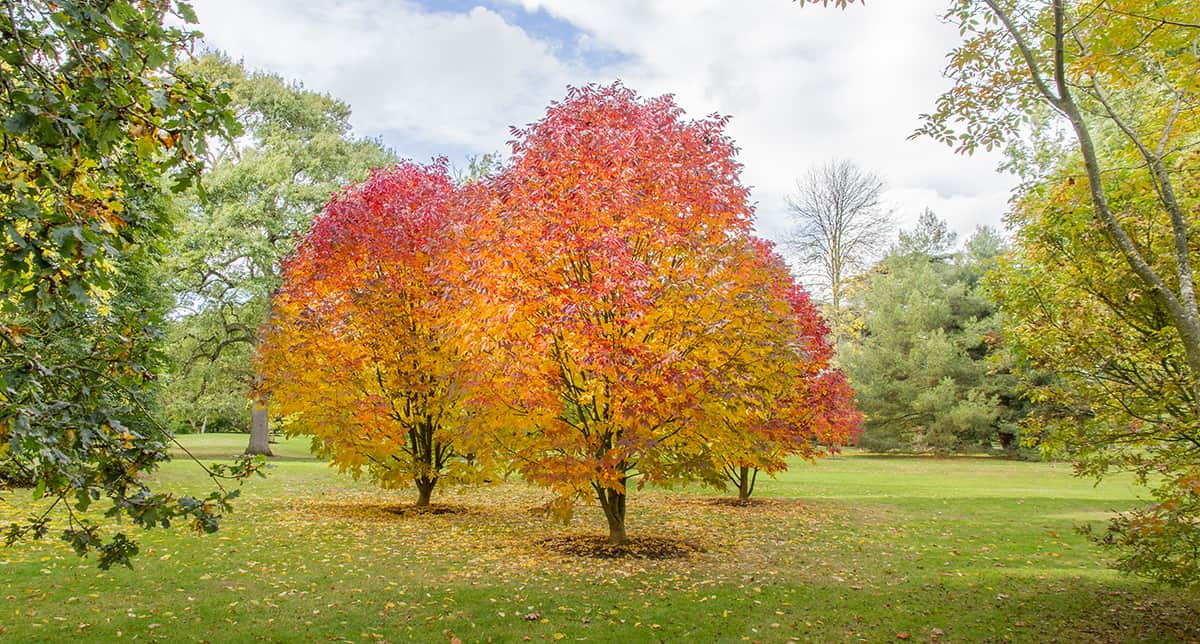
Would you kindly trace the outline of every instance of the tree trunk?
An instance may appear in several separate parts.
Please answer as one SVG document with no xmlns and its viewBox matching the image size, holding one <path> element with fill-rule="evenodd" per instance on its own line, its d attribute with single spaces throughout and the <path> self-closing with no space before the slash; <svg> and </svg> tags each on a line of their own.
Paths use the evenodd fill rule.
<svg viewBox="0 0 1200 644">
<path fill-rule="evenodd" d="M 418 489 L 418 498 L 416 502 L 416 507 L 426 507 L 430 506 L 431 495 L 437 481 L 437 478 L 431 478 L 424 476 L 415 478 L 415 482 Z"/>
<path fill-rule="evenodd" d="M 268 409 L 266 401 L 261 403 L 256 402 L 252 411 L 251 428 L 249 444 L 244 453 L 248 455 L 258 455 L 273 456 L 269 443 Z"/>
<path fill-rule="evenodd" d="M 744 502 L 749 500 L 752 490 L 750 479 L 750 471 L 748 466 L 741 466 L 739 473 L 738 488 L 739 500 Z"/>
<path fill-rule="evenodd" d="M 608 542 L 612 544 L 623 544 L 628 542 L 625 526 L 626 506 L 626 494 L 610 488 L 603 488 L 597 487 L 596 489 L 600 503 L 607 519 L 609 530 Z M 621 483 L 624 485 L 624 478 Z"/>
</svg>

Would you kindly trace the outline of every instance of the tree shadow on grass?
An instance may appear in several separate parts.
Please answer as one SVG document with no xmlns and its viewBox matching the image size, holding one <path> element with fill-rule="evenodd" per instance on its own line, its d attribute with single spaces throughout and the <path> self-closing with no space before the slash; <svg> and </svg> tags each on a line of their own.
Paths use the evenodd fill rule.
<svg viewBox="0 0 1200 644">
<path fill-rule="evenodd" d="M 185 461 L 193 458 L 206 463 L 214 461 L 224 463 L 229 463 L 244 455 L 239 451 L 235 451 L 215 449 L 190 449 L 187 453 L 177 449 L 169 450 L 170 459 L 174 461 Z M 297 462 L 325 462 L 324 459 L 309 455 L 276 455 L 265 457 L 268 463 Z"/>
<path fill-rule="evenodd" d="M 1014 575 L 1002 582 L 1006 592 L 995 595 L 990 609 L 1006 616 L 1006 638 L 1022 641 L 1083 642 L 1200 642 L 1200 623 L 1197 619 L 1197 602 L 1185 592 L 1161 587 L 1104 583 L 1077 577 L 1044 579 Z"/>
<path fill-rule="evenodd" d="M 386 512 L 403 517 L 413 517 L 448 514 L 453 515 L 474 513 L 473 509 L 465 506 L 448 504 L 435 503 L 427 506 L 419 506 L 408 504 L 401 505 L 383 506 Z"/>
<path fill-rule="evenodd" d="M 419 507 L 411 504 L 341 501 L 310 501 L 299 505 L 296 510 L 309 520 L 344 520 L 361 522 L 380 523 L 409 518 L 420 518 L 441 515 L 464 515 L 475 514 L 474 509 L 466 506 L 447 504 L 435 504 Z"/>
<path fill-rule="evenodd" d="M 803 499 L 783 497 L 754 497 L 747 499 L 741 499 L 735 496 L 704 496 L 692 495 L 671 497 L 663 494 L 666 503 L 679 507 L 688 507 L 701 510 L 708 509 L 717 510 L 740 510 L 749 513 L 756 511 L 771 513 L 781 513 L 794 512 L 812 514 L 820 512 L 825 503 L 819 499 Z"/>
<path fill-rule="evenodd" d="M 942 454 L 929 452 L 880 452 L 857 451 L 829 457 L 833 459 L 842 458 L 868 460 L 878 460 L 948 462 L 959 461 L 965 462 L 978 461 L 992 461 L 1004 463 L 1025 462 L 1035 462 L 1011 458 L 1001 453 L 977 452 L 951 453 Z"/>
</svg>

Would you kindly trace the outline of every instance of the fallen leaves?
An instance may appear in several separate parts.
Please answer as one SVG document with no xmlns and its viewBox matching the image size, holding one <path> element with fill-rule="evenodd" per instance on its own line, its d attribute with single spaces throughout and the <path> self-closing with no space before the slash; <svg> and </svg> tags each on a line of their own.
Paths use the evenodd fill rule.
<svg viewBox="0 0 1200 644">
<path fill-rule="evenodd" d="M 0 551 L 0 599 L 11 606 L 5 636 L 15 641 L 84 639 L 103 642 L 131 636 L 220 641 L 235 629 L 275 641 L 487 641 L 553 641 L 557 632 L 564 640 L 703 641 L 749 639 L 764 641 L 895 640 L 895 632 L 909 632 L 910 640 L 969 641 L 988 639 L 1067 639 L 1070 632 L 1100 642 L 1157 638 L 1161 641 L 1196 641 L 1195 604 L 1123 582 L 1096 582 L 1095 573 L 1026 571 L 1045 539 L 1035 527 L 1027 548 L 1015 547 L 988 517 L 926 516 L 921 508 L 865 503 L 852 491 L 847 502 L 763 497 L 744 507 L 713 496 L 641 490 L 631 496 L 630 536 L 680 539 L 704 547 L 684 558 L 597 557 L 554 551 L 538 540 L 560 538 L 601 539 L 607 528 L 598 508 L 581 506 L 568 526 L 528 510 L 548 500 L 547 492 L 518 483 L 499 482 L 480 488 L 438 490 L 437 506 L 460 510 L 440 513 L 393 513 L 412 499 L 409 490 L 384 491 L 334 475 L 320 462 L 286 462 L 275 479 L 259 483 L 218 534 L 198 540 L 175 530 L 146 532 L 147 557 L 132 571 L 98 572 L 55 539 Z"/>
<path fill-rule="evenodd" d="M 751 498 L 745 499 L 730 496 L 728 497 L 720 497 L 704 498 L 701 502 L 718 507 L 737 508 L 746 508 L 761 507 L 767 502 L 762 499 Z"/>
<path fill-rule="evenodd" d="M 471 511 L 469 508 L 462 506 L 438 504 L 432 504 L 428 506 L 404 505 L 393 506 L 384 508 L 389 513 L 404 517 L 417 517 L 431 515 L 454 514 L 465 514 Z"/>
<path fill-rule="evenodd" d="M 554 552 L 567 555 L 606 559 L 617 558 L 650 559 L 686 559 L 695 553 L 704 552 L 705 548 L 700 544 L 689 540 L 652 536 L 635 537 L 622 544 L 609 543 L 605 537 L 592 534 L 574 534 L 546 537 L 537 541 L 538 544 Z"/>
</svg>

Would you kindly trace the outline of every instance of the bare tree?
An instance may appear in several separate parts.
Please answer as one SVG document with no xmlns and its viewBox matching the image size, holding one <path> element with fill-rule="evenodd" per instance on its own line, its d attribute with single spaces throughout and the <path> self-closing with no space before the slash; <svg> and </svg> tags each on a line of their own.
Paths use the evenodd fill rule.
<svg viewBox="0 0 1200 644">
<path fill-rule="evenodd" d="M 787 199 L 788 211 L 796 223 L 787 244 L 797 253 L 805 283 L 828 297 L 830 322 L 836 333 L 839 329 L 843 290 L 847 280 L 866 268 L 868 264 L 888 243 L 892 227 L 890 212 L 884 210 L 880 201 L 886 184 L 878 174 L 861 168 L 851 160 L 835 159 L 809 169 L 797 183 L 797 192 Z"/>
</svg>

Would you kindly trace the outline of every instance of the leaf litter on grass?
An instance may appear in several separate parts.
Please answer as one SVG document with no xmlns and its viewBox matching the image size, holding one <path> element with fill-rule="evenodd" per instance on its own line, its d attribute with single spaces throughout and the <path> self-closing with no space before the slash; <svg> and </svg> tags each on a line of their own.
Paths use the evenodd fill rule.
<svg viewBox="0 0 1200 644">
<path fill-rule="evenodd" d="M 582 505 L 567 526 L 528 510 L 547 501 L 548 493 L 519 483 L 499 483 L 480 488 L 453 488 L 442 492 L 441 507 L 455 507 L 454 513 L 396 512 L 395 493 L 365 488 L 289 499 L 274 504 L 268 521 L 294 533 L 355 545 L 342 549 L 356 552 L 355 561 L 371 561 L 404 577 L 418 569 L 422 579 L 442 583 L 470 583 L 500 586 L 585 579 L 602 586 L 622 586 L 639 577 L 664 577 L 669 583 L 665 590 L 693 592 L 700 586 L 739 580 L 749 572 L 765 578 L 777 573 L 780 562 L 795 563 L 795 556 L 778 557 L 798 547 L 815 550 L 806 561 L 822 561 L 815 551 L 827 546 L 820 535 L 839 513 L 796 501 L 771 499 L 745 507 L 727 507 L 708 498 L 649 492 L 631 497 L 628 529 L 633 544 L 624 548 L 611 548 L 603 544 L 606 529 L 599 510 Z M 677 557 L 686 557 L 688 563 L 680 568 Z"/>
<path fill-rule="evenodd" d="M 361 640 L 429 636 L 444 629 L 467 641 L 527 634 L 534 639 L 625 636 L 659 625 L 658 639 L 683 640 L 700 624 L 706 633 L 774 641 L 764 630 L 779 622 L 790 634 L 852 632 L 871 638 L 904 630 L 923 640 L 939 628 L 948 640 L 961 640 L 968 625 L 1016 641 L 1049 634 L 1052 641 L 1073 628 L 1097 641 L 1144 640 L 1147 633 L 1175 640 L 1200 639 L 1185 617 L 1193 602 L 1137 600 L 1105 594 L 1118 586 L 1078 577 L 1057 558 L 1054 571 L 1034 556 L 1042 541 L 1020 546 L 988 522 L 965 528 L 958 517 L 913 513 L 898 505 L 764 498 L 744 506 L 719 498 L 646 491 L 629 496 L 629 533 L 633 539 L 664 538 L 699 546 L 684 559 L 597 558 L 547 549 L 545 540 L 601 539 L 608 532 L 599 509 L 582 502 L 568 526 L 529 510 L 549 500 L 547 492 L 517 483 L 437 490 L 436 505 L 458 511 L 433 513 L 403 510 L 409 491 L 385 491 L 332 480 L 311 485 L 287 485 L 285 493 L 256 494 L 229 517 L 218 534 L 198 539 L 175 530 L 143 532 L 144 556 L 135 570 L 96 574 L 89 561 L 76 564 L 66 545 L 51 541 L 10 549 L 12 568 L 29 569 L 28 581 L 4 587 L 47 633 L 84 623 L 91 638 L 112 639 L 114 630 L 166 638 L 193 627 L 195 638 L 219 640 L 222 629 L 255 627 L 275 638 Z M 101 596 L 105 611 L 79 616 L 64 599 L 85 594 Z M 1086 611 L 1071 604 L 1065 614 L 1055 597 L 1099 594 Z M 938 607 L 978 600 L 985 602 L 962 616 Z M 1086 629 L 1075 615 L 1090 615 Z"/>
</svg>

